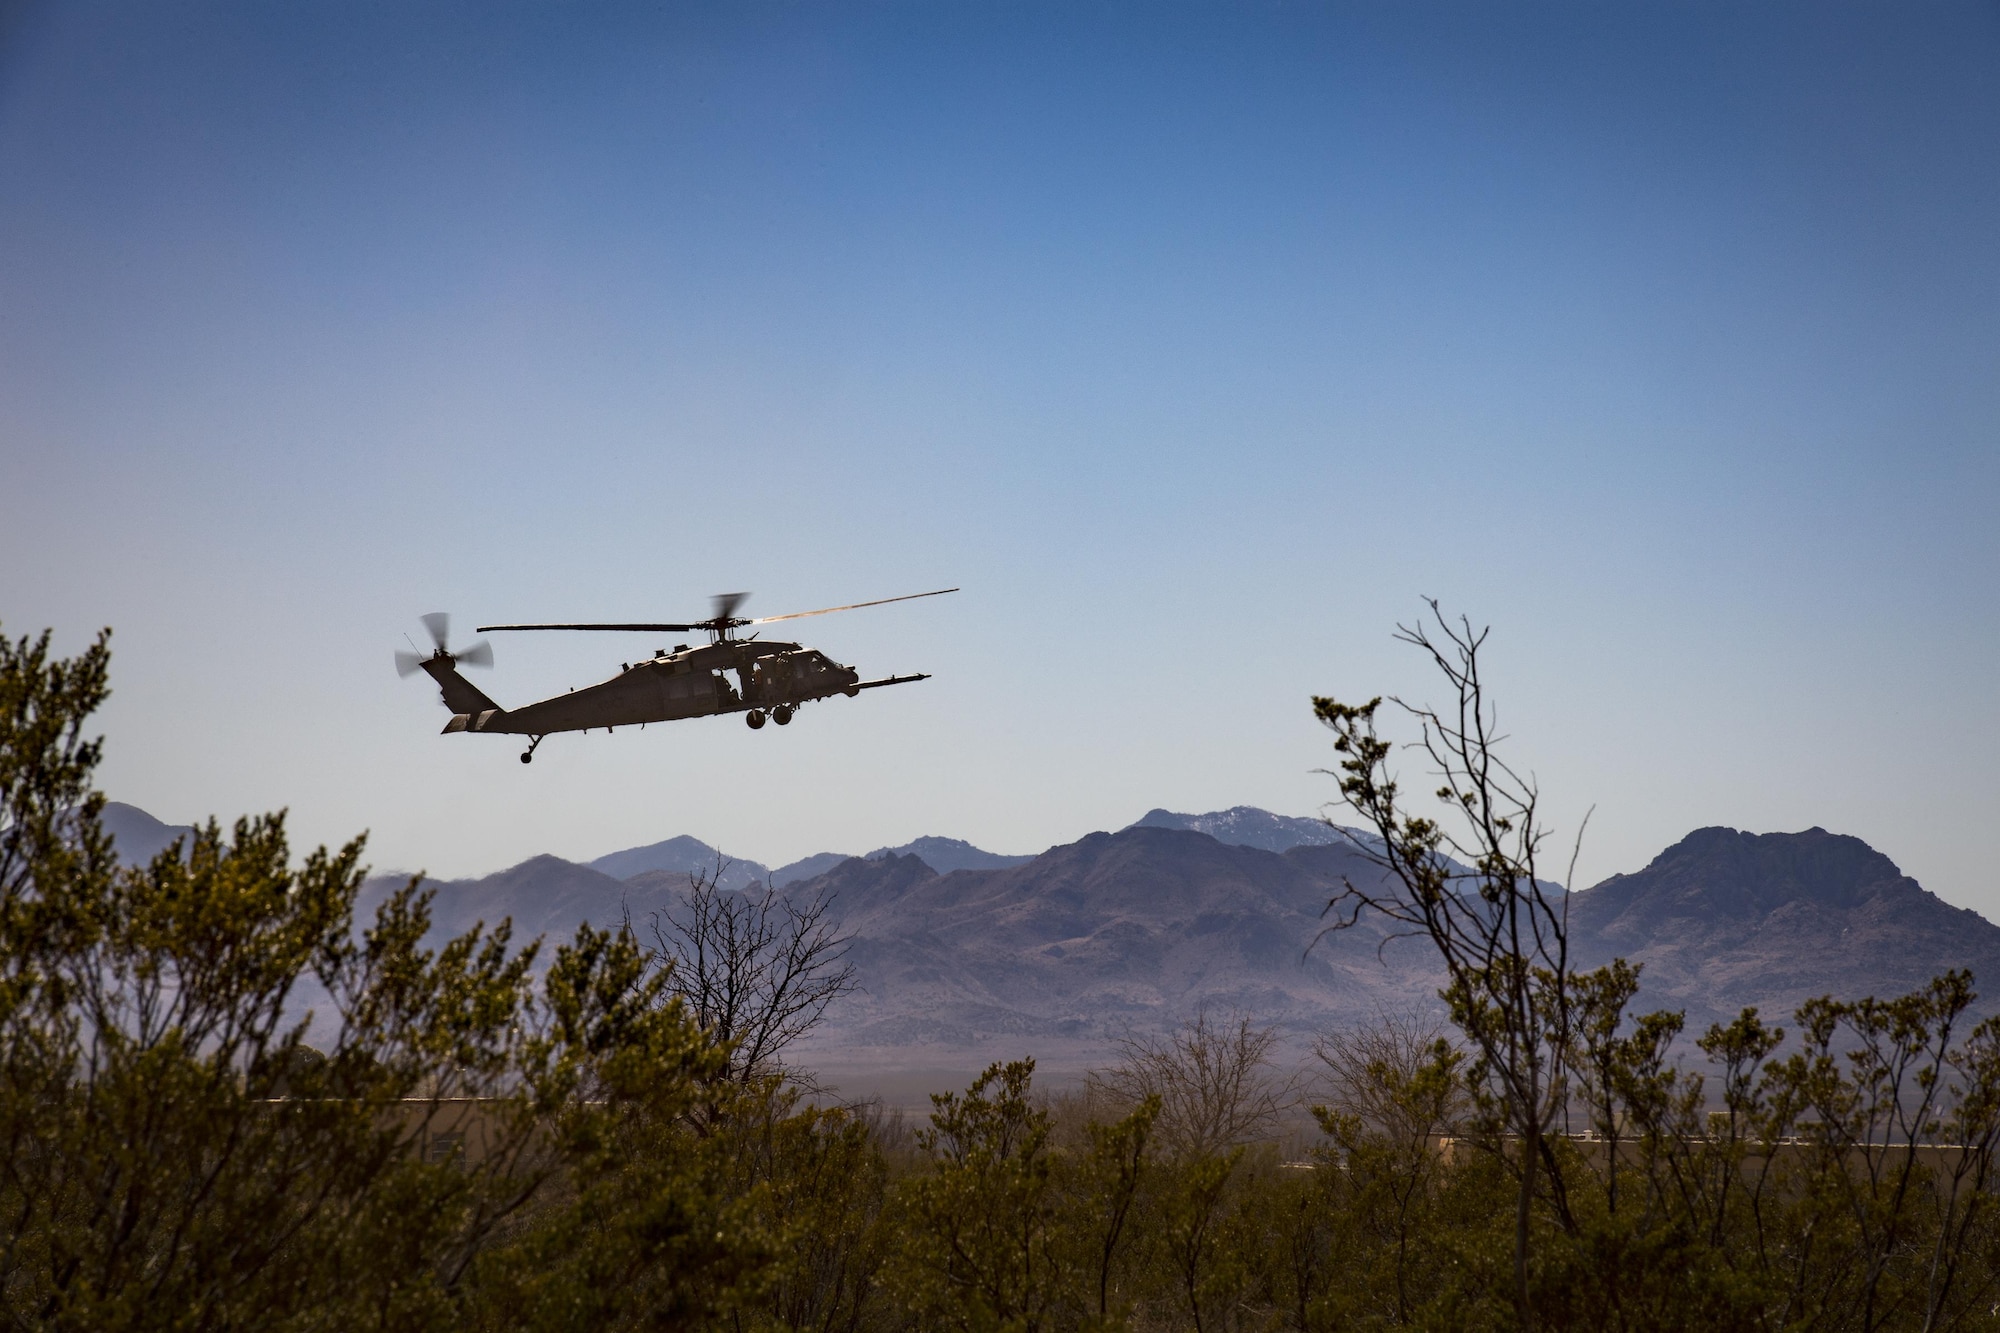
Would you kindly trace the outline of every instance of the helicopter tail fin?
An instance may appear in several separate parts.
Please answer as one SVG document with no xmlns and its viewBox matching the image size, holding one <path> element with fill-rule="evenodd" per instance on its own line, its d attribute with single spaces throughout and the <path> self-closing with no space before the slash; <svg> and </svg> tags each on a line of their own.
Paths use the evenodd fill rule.
<svg viewBox="0 0 2000 1333">
<path fill-rule="evenodd" d="M 490 711 L 503 711 L 497 704 L 458 673 L 450 659 L 430 658 L 422 661 L 421 666 L 439 684 L 444 704 L 455 714 L 474 714 Z"/>
</svg>

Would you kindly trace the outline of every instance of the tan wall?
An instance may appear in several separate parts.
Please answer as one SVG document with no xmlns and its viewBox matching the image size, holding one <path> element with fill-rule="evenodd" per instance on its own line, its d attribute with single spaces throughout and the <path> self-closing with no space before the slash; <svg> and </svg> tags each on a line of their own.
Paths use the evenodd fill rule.
<svg viewBox="0 0 2000 1333">
<path fill-rule="evenodd" d="M 385 1115 L 386 1124 L 406 1139 L 411 1149 L 428 1162 L 452 1162 L 473 1167 L 486 1161 L 500 1146 L 508 1127 L 503 1111 L 508 1103 L 481 1098 L 409 1098 Z"/>
</svg>

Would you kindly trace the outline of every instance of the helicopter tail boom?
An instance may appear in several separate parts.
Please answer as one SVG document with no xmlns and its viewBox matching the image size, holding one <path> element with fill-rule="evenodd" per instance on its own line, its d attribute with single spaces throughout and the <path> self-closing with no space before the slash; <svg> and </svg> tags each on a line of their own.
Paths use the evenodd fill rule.
<svg viewBox="0 0 2000 1333">
<path fill-rule="evenodd" d="M 444 704 L 458 715 L 503 711 L 500 706 L 464 678 L 456 669 L 454 660 L 448 655 L 442 654 L 420 660 L 419 666 L 436 681 L 440 688 Z"/>
</svg>

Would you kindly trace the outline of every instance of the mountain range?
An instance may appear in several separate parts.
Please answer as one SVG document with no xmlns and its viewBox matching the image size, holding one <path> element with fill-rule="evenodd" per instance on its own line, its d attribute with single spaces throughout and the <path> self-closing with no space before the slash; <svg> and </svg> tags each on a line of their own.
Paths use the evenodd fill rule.
<svg viewBox="0 0 2000 1333">
<path fill-rule="evenodd" d="M 955 839 L 929 838 L 856 857 L 827 853 L 769 871 L 756 862 L 724 859 L 726 888 L 769 882 L 788 894 L 832 896 L 862 989 L 833 1009 L 803 1056 L 822 1069 L 967 1068 L 986 1058 L 1032 1052 L 1054 1069 L 1097 1063 L 1122 1033 L 1155 1029 L 1204 1006 L 1243 1012 L 1276 1026 L 1295 1050 L 1316 1032 L 1388 1011 L 1436 1010 L 1441 974 L 1429 947 L 1369 920 L 1328 934 L 1323 909 L 1344 884 L 1378 877 L 1359 836 L 1324 823 L 1240 807 L 1194 816 L 1154 809 L 1134 824 L 1024 857 L 992 854 Z M 2000 987 L 2000 927 L 1932 895 L 1862 840 L 1817 829 L 1766 835 L 1709 827 L 1689 834 L 1639 869 L 1569 895 L 1572 955 L 1585 967 L 1622 955 L 1644 966 L 1638 1009 L 1684 1009 L 1692 1032 L 1754 1004 L 1783 1024 L 1805 997 L 1904 994 L 1947 967 L 1966 967 Z M 545 855 L 478 879 L 431 882 L 439 934 L 511 916 L 517 938 L 568 936 L 579 922 L 645 921 L 718 863 L 715 848 L 685 836 L 605 856 L 585 866 Z M 126 856 L 164 843 L 175 829 L 125 806 L 106 819 Z M 363 910 L 404 880 L 382 875 L 367 884 Z"/>
</svg>

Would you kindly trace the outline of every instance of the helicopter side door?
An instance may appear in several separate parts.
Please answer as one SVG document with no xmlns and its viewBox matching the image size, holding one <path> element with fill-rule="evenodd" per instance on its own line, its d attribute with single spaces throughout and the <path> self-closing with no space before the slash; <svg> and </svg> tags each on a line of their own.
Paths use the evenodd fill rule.
<svg viewBox="0 0 2000 1333">
<path fill-rule="evenodd" d="M 685 662 L 652 664 L 648 669 L 655 681 L 655 693 L 662 721 L 705 715 L 717 711 L 718 696 L 715 673 Z"/>
</svg>

